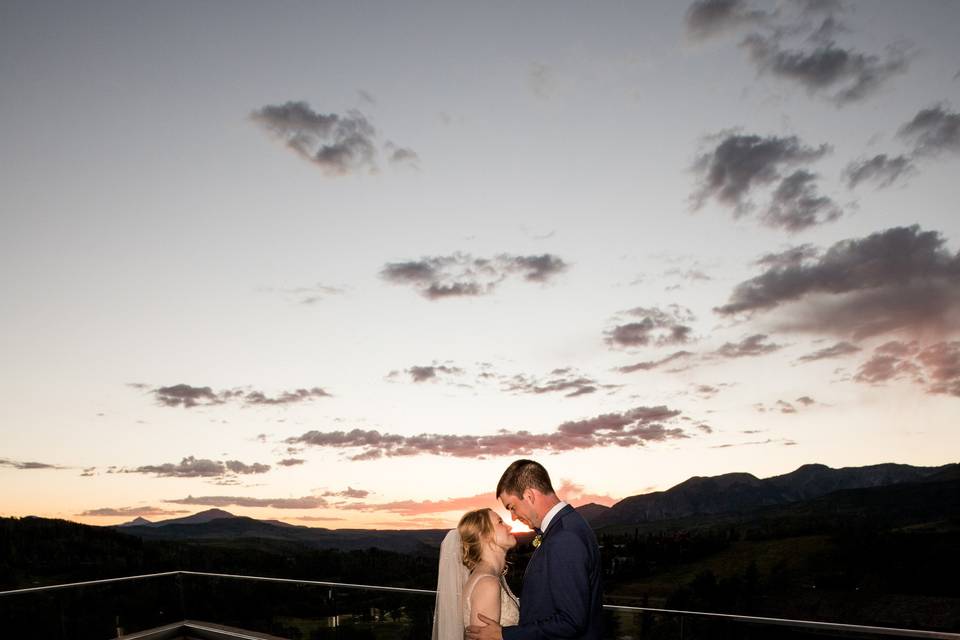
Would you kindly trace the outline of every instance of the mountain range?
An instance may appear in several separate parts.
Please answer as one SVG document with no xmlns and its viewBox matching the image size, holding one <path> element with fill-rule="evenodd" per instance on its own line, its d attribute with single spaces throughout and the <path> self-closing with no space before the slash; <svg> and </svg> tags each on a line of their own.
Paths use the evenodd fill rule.
<svg viewBox="0 0 960 640">
<path fill-rule="evenodd" d="M 628 497 L 608 508 L 594 503 L 577 508 L 595 529 L 611 526 L 636 524 L 676 519 L 700 515 L 712 515 L 724 513 L 740 513 L 765 507 L 784 505 L 814 499 L 837 491 L 887 486 L 905 483 L 943 481 L 960 478 L 960 465 L 954 463 L 936 467 L 921 467 L 890 463 L 869 466 L 834 469 L 822 464 L 806 464 L 790 473 L 763 479 L 748 473 L 733 473 L 709 477 L 693 477 L 667 490 Z"/>
<path fill-rule="evenodd" d="M 592 503 L 576 508 L 595 529 L 648 523 L 694 517 L 744 513 L 764 508 L 802 503 L 841 491 L 876 488 L 911 483 L 927 483 L 960 479 L 960 463 L 935 467 L 920 467 L 898 464 L 886 464 L 835 469 L 819 464 L 807 464 L 788 474 L 762 479 L 747 473 L 733 473 L 710 477 L 693 477 L 667 490 L 629 497 L 609 507 Z M 150 539 L 213 541 L 250 538 L 302 544 L 311 548 L 349 550 L 375 548 L 409 554 L 433 554 L 445 534 L 445 530 L 405 530 L 327 529 L 294 525 L 276 520 L 261 520 L 235 515 L 220 509 L 210 509 L 189 516 L 153 522 L 140 517 L 115 527 L 127 533 Z"/>
</svg>

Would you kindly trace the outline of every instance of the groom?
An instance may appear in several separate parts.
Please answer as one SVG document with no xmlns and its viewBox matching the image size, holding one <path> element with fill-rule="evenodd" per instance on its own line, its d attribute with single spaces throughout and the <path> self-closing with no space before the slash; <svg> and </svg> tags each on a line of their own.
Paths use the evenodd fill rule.
<svg viewBox="0 0 960 640">
<path fill-rule="evenodd" d="M 518 460 L 511 464 L 503 474 L 497 488 L 497 497 L 513 517 L 537 531 L 540 541 L 525 571 L 520 600 L 519 625 L 503 627 L 480 613 L 484 626 L 473 625 L 466 627 L 467 640 L 486 640 L 569 639 L 600 640 L 602 632 L 602 597 L 600 552 L 594 533 L 579 513 L 556 496 L 545 467 L 531 460 Z"/>
</svg>

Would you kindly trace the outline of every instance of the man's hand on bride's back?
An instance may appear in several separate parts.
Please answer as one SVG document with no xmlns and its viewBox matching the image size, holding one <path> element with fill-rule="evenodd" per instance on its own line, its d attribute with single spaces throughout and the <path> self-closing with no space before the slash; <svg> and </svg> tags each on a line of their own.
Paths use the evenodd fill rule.
<svg viewBox="0 0 960 640">
<path fill-rule="evenodd" d="M 502 640 L 501 625 L 492 619 L 481 613 L 478 614 L 481 621 L 485 623 L 483 626 L 471 625 L 466 628 L 466 636 L 467 640 Z"/>
</svg>

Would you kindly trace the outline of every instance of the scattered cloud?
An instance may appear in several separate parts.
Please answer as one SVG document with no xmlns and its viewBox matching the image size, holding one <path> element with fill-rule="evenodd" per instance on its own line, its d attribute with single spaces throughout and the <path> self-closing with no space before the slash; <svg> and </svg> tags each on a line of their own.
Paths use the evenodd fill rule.
<svg viewBox="0 0 960 640">
<path fill-rule="evenodd" d="M 927 378 L 928 392 L 932 394 L 945 394 L 960 397 L 960 341 L 953 341 L 949 342 L 943 342 L 926 347 L 917 355 L 917 359 L 924 368 Z"/>
<path fill-rule="evenodd" d="M 875 349 L 871 358 L 862 364 L 854 378 L 858 382 L 879 385 L 896 380 L 905 379 L 923 387 L 926 393 L 933 395 L 949 395 L 960 397 L 960 341 L 955 340 L 935 343 L 921 348 L 916 342 L 891 341 L 883 344 Z"/>
<path fill-rule="evenodd" d="M 960 113 L 948 111 L 944 106 L 939 105 L 921 110 L 910 122 L 902 126 L 898 135 L 913 142 L 915 155 L 937 156 L 945 152 L 960 153 Z"/>
<path fill-rule="evenodd" d="M 766 23 L 771 17 L 766 11 L 749 8 L 746 1 L 740 0 L 698 0 L 689 7 L 685 17 L 686 30 L 689 37 L 696 40 L 703 40 L 736 31 L 746 26 L 753 26 Z"/>
<path fill-rule="evenodd" d="M 369 496 L 369 491 L 349 487 L 345 490 L 339 491 L 325 491 L 322 495 L 325 497 L 335 497 L 357 499 L 363 499 Z"/>
<path fill-rule="evenodd" d="M 921 368 L 909 358 L 917 352 L 916 343 L 907 344 L 899 341 L 891 341 L 880 346 L 875 349 L 872 357 L 861 365 L 854 377 L 855 381 L 871 384 L 880 384 L 901 378 L 908 377 L 922 384 Z"/>
<path fill-rule="evenodd" d="M 306 460 L 298 458 L 286 458 L 288 459 L 283 459 L 277 462 L 278 465 L 287 467 L 296 466 L 304 464 Z"/>
<path fill-rule="evenodd" d="M 524 430 L 516 431 L 501 430 L 493 435 L 422 434 L 413 436 L 384 433 L 374 430 L 334 431 L 330 432 L 310 431 L 286 441 L 290 445 L 324 447 L 359 451 L 348 457 L 352 460 L 368 460 L 383 457 L 415 456 L 425 454 L 458 457 L 478 457 L 528 455 L 535 451 L 558 452 L 616 445 L 621 447 L 644 446 L 649 443 L 690 437 L 683 429 L 665 425 L 681 414 L 664 406 L 650 407 L 642 406 L 619 413 L 608 413 L 584 420 L 562 423 L 553 432 L 536 434 Z"/>
<path fill-rule="evenodd" d="M 736 343 L 728 342 L 712 353 L 713 356 L 723 358 L 736 358 L 758 356 L 763 355 L 777 351 L 781 349 L 783 345 L 767 342 L 768 336 L 764 334 L 755 334 L 744 338 L 740 341 Z"/>
<path fill-rule="evenodd" d="M 843 210 L 829 198 L 818 194 L 815 184 L 816 174 L 800 168 L 782 179 L 777 188 L 773 191 L 769 205 L 761 219 L 768 227 L 784 229 L 792 234 L 817 225 L 833 221 L 842 216 Z"/>
<path fill-rule="evenodd" d="M 824 42 L 827 38 L 825 28 L 836 33 L 835 22 L 825 22 L 813 39 L 821 41 L 813 49 L 790 49 L 782 47 L 778 35 L 767 36 L 756 33 L 748 35 L 741 44 L 760 73 L 767 74 L 798 84 L 811 95 L 824 95 L 838 107 L 861 101 L 874 94 L 892 77 L 906 72 L 910 59 L 904 51 L 896 47 L 889 47 L 884 57 L 859 52 L 853 49 L 841 47 L 831 40 Z"/>
<path fill-rule="evenodd" d="M 286 147 L 302 158 L 318 166 L 326 176 L 340 176 L 366 171 L 372 173 L 377 172 L 377 131 L 364 115 L 355 109 L 341 115 L 335 113 L 325 114 L 316 112 L 305 102 L 290 101 L 280 105 L 268 105 L 251 113 L 250 119 L 282 142 Z M 399 148 L 390 143 L 388 148 L 392 162 L 397 152 L 401 152 L 401 160 L 408 161 L 417 154 L 411 150 Z"/>
<path fill-rule="evenodd" d="M 235 496 L 207 496 L 195 497 L 191 495 L 185 498 L 164 500 L 165 503 L 174 504 L 215 507 L 220 508 L 233 506 L 242 507 L 266 507 L 278 509 L 292 509 L 299 510 L 321 508 L 327 507 L 328 503 L 325 499 L 315 496 L 305 496 L 297 498 L 259 498 Z"/>
<path fill-rule="evenodd" d="M 817 256 L 819 252 L 813 245 L 807 244 L 791 247 L 779 253 L 770 253 L 766 254 L 757 260 L 754 264 L 770 268 L 782 268 L 800 265 L 806 260 Z"/>
<path fill-rule="evenodd" d="M 307 389 L 303 388 L 284 392 L 277 396 L 267 396 L 263 391 L 237 389 L 215 392 L 209 387 L 196 387 L 186 384 L 179 384 L 171 386 L 155 388 L 151 390 L 160 406 L 192 408 L 199 406 L 214 406 L 234 401 L 246 406 L 271 405 L 286 405 L 332 396 L 328 392 L 318 387 Z"/>
<path fill-rule="evenodd" d="M 502 254 L 490 259 L 473 257 L 469 254 L 455 253 L 449 256 L 424 257 L 419 260 L 393 263 L 388 263 L 380 272 L 382 279 L 395 284 L 411 286 L 427 299 L 435 300 L 453 297 L 489 295 L 502 281 L 511 276 L 520 276 L 528 282 L 545 283 L 567 269 L 568 265 L 559 257 L 549 254 L 522 256 Z"/>
<path fill-rule="evenodd" d="M 387 152 L 390 163 L 394 165 L 404 165 L 416 169 L 420 169 L 420 159 L 419 154 L 413 150 L 408 148 L 400 147 L 391 142 L 387 142 L 385 146 L 385 151 Z"/>
<path fill-rule="evenodd" d="M 465 372 L 461 368 L 444 364 L 437 364 L 435 363 L 431 365 L 413 366 L 404 370 L 404 373 L 408 374 L 412 382 L 416 383 L 431 382 L 435 382 L 441 379 L 451 376 L 462 376 Z M 390 372 L 387 377 L 388 380 L 395 380 L 400 376 L 400 372 L 395 370 Z"/>
<path fill-rule="evenodd" d="M 119 471 L 125 473 L 133 473 L 152 474 L 158 477 L 202 478 L 223 478 L 239 475 L 262 474 L 270 470 L 270 465 L 258 463 L 248 464 L 235 460 L 230 460 L 225 462 L 206 459 L 198 459 L 193 456 L 189 456 L 182 459 L 180 463 L 167 463 L 159 465 L 146 465 L 131 469 L 125 468 Z"/>
<path fill-rule="evenodd" d="M 618 325 L 605 332 L 605 342 L 613 348 L 628 348 L 648 346 L 660 346 L 684 344 L 691 341 L 692 328 L 687 324 L 695 320 L 693 313 L 688 309 L 676 305 L 672 305 L 665 310 L 654 307 L 637 307 L 618 314 L 619 318 L 637 318 L 637 320 Z"/>
<path fill-rule="evenodd" d="M 886 154 L 879 154 L 871 158 L 858 160 L 850 163 L 844 170 L 843 175 L 849 188 L 853 189 L 861 183 L 869 181 L 874 182 L 879 189 L 890 186 L 899 180 L 916 171 L 915 166 L 910 156 L 900 155 L 891 157 Z"/>
<path fill-rule="evenodd" d="M 778 323 L 779 329 L 851 336 L 856 340 L 897 330 L 924 330 L 945 333 L 953 330 L 960 307 L 960 254 L 953 255 L 946 249 L 944 236 L 934 231 L 922 231 L 916 225 L 909 227 L 896 227 L 861 238 L 839 241 L 818 257 L 787 266 L 772 266 L 763 273 L 736 286 L 727 304 L 714 310 L 722 315 L 767 313 L 780 307 L 791 306 Z"/>
<path fill-rule="evenodd" d="M 31 461 L 17 461 L 0 457 L 0 467 L 8 467 L 20 470 L 58 469 L 64 469 L 65 467 L 46 463 Z"/>
<path fill-rule="evenodd" d="M 569 367 L 555 369 L 550 372 L 550 376 L 546 379 L 540 379 L 530 376 L 520 374 L 509 377 L 505 376 L 501 377 L 502 388 L 505 392 L 538 395 L 552 393 L 560 393 L 569 398 L 592 394 L 601 389 L 608 390 L 618 390 L 622 385 L 602 384 L 592 378 L 584 375 Z"/>
<path fill-rule="evenodd" d="M 711 199 L 724 206 L 732 208 L 735 217 L 745 216 L 756 208 L 753 198 L 756 191 L 778 184 L 770 195 L 770 200 L 760 217 L 761 222 L 770 227 L 794 232 L 834 220 L 843 213 L 831 199 L 817 194 L 815 182 L 817 175 L 801 167 L 784 176 L 784 170 L 818 160 L 831 151 L 829 145 L 814 147 L 804 145 L 798 137 L 761 136 L 734 132 L 724 132 L 712 138 L 717 144 L 698 158 L 693 168 L 700 180 L 692 199 L 694 210 L 699 210 Z"/>
<path fill-rule="evenodd" d="M 677 351 L 659 360 L 651 361 L 646 361 L 640 362 L 630 365 L 619 367 L 615 370 L 621 373 L 632 373 L 638 371 L 645 371 L 652 370 L 681 359 L 686 359 L 694 355 L 691 351 Z"/>
<path fill-rule="evenodd" d="M 665 272 L 664 275 L 669 276 L 675 276 L 688 281 L 712 281 L 711 277 L 701 270 L 697 269 L 688 269 L 684 270 L 680 269 L 672 269 Z"/>
<path fill-rule="evenodd" d="M 798 362 L 811 362 L 820 360 L 837 358 L 846 356 L 861 351 L 860 347 L 844 340 L 833 345 L 804 355 L 798 358 Z"/>
</svg>

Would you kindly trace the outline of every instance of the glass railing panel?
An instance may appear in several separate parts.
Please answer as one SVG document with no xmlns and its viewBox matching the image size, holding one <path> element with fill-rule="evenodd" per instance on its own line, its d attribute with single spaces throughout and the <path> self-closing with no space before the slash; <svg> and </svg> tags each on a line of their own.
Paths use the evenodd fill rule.
<svg viewBox="0 0 960 640">
<path fill-rule="evenodd" d="M 168 575 L 144 579 L 85 584 L 49 590 L 19 592 L 0 596 L 0 638 L 41 638 L 55 640 L 103 640 L 116 637 L 121 633 L 128 633 L 154 628 L 182 620 L 184 615 L 177 575 Z"/>
<path fill-rule="evenodd" d="M 434 593 L 387 591 L 371 588 L 345 588 L 300 581 L 265 581 L 191 574 L 187 573 L 183 575 L 183 591 L 188 619 L 210 621 L 229 626 L 296 640 L 340 640 L 345 639 L 398 640 L 430 638 L 434 601 Z"/>
</svg>

